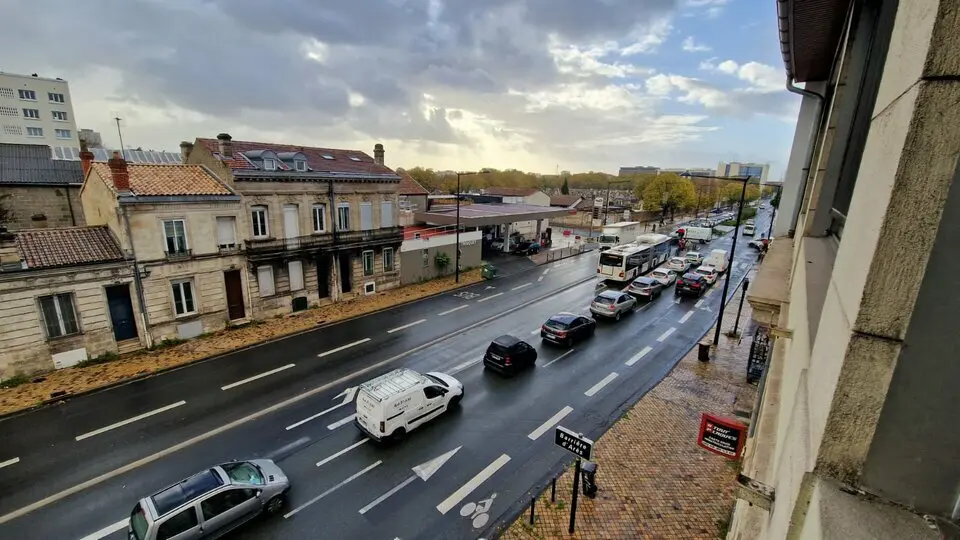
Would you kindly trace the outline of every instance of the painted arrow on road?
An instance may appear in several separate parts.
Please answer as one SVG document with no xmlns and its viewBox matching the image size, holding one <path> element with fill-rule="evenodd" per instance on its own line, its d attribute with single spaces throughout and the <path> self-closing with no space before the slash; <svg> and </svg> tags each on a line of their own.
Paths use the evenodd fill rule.
<svg viewBox="0 0 960 540">
<path fill-rule="evenodd" d="M 347 405 L 352 403 L 358 387 L 349 387 L 331 399 L 336 400 L 342 397 L 343 398 L 342 402 L 318 413 L 288 426 L 284 429 L 291 430 Z"/>
<path fill-rule="evenodd" d="M 424 481 L 428 480 L 451 458 L 463 447 L 459 446 L 450 451 L 412 468 L 414 474 L 370 503 L 359 510 L 359 514 L 365 514 L 382 502 L 419 478 Z"/>
</svg>

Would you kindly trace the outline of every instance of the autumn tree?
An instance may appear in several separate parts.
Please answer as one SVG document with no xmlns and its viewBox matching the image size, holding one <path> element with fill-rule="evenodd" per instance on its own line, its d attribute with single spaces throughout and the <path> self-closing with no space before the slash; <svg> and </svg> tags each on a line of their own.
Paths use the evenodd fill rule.
<svg viewBox="0 0 960 540">
<path fill-rule="evenodd" d="M 738 204 L 743 187 L 741 183 L 737 182 L 737 183 L 730 182 L 723 186 L 721 193 L 721 199 L 726 205 L 731 206 Z"/>
<path fill-rule="evenodd" d="M 672 220 L 676 211 L 694 207 L 696 200 L 694 184 L 690 179 L 674 174 L 664 173 L 650 179 L 643 191 L 644 209 L 651 211 L 659 211 L 664 219 L 669 211 Z"/>
</svg>

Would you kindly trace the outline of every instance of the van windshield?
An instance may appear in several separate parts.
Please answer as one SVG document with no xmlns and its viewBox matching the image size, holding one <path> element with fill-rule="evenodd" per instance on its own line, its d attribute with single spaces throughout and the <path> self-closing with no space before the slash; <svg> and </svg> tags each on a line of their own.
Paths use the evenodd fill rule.
<svg viewBox="0 0 960 540">
<path fill-rule="evenodd" d="M 258 467 L 252 463 L 248 462 L 236 462 L 225 464 L 221 466 L 227 474 L 231 481 L 241 483 L 259 485 L 264 485 L 264 479 Z"/>
<path fill-rule="evenodd" d="M 443 386 L 444 387 L 449 387 L 449 386 L 446 382 L 439 378 L 429 374 L 424 374 L 427 378 L 436 383 Z"/>
<path fill-rule="evenodd" d="M 138 540 L 145 540 L 148 529 L 148 525 L 142 506 L 138 503 L 130 514 L 130 521 L 131 529 L 135 538 Z"/>
</svg>

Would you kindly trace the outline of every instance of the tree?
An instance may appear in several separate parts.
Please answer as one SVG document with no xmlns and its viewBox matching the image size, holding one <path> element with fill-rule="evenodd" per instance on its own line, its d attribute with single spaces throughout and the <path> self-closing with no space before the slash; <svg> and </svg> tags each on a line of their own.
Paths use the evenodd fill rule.
<svg viewBox="0 0 960 540">
<path fill-rule="evenodd" d="M 771 201 L 771 206 L 776 209 L 778 209 L 779 204 L 780 200 L 780 190 L 778 190 L 776 194 Z"/>
<path fill-rule="evenodd" d="M 660 174 L 650 179 L 643 191 L 644 209 L 651 211 L 660 211 L 664 219 L 668 213 L 673 217 L 676 210 L 693 208 L 696 203 L 696 195 L 694 185 L 690 179 L 674 174 Z"/>
<path fill-rule="evenodd" d="M 753 184 L 749 184 L 746 190 L 745 199 L 748 203 L 759 199 L 761 195 L 761 191 L 759 187 Z"/>
<path fill-rule="evenodd" d="M 738 182 L 736 183 L 731 182 L 726 184 L 721 191 L 721 200 L 729 206 L 738 204 L 741 194 L 743 188 L 742 184 Z"/>
<path fill-rule="evenodd" d="M 569 195 L 569 188 L 568 179 L 565 177 L 561 186 L 560 189 L 561 194 L 565 195 Z"/>
</svg>

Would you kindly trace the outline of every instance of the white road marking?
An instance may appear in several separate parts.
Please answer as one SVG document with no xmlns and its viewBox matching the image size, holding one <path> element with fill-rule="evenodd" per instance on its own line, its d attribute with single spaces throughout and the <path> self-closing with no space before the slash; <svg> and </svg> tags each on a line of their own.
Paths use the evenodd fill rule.
<svg viewBox="0 0 960 540">
<path fill-rule="evenodd" d="M 228 390 L 242 385 L 277 373 L 295 367 L 295 364 L 291 363 L 281 367 L 265 372 L 221 387 L 221 390 Z"/>
<path fill-rule="evenodd" d="M 444 311 L 437 314 L 437 316 L 444 316 L 459 310 L 469 307 L 468 303 L 455 308 Z"/>
<path fill-rule="evenodd" d="M 566 406 L 558 412 L 552 417 L 546 421 L 528 435 L 528 438 L 532 440 L 536 440 L 546 432 L 553 427 L 573 411 L 572 407 Z"/>
<path fill-rule="evenodd" d="M 658 342 L 662 342 L 666 340 L 670 335 L 676 331 L 676 327 L 672 327 L 666 331 L 660 336 L 657 339 Z"/>
<path fill-rule="evenodd" d="M 368 442 L 371 439 L 365 438 L 363 439 L 317 462 L 316 466 L 319 467 L 356 448 Z"/>
<path fill-rule="evenodd" d="M 404 481 L 391 489 L 377 498 L 376 499 L 359 510 L 359 514 L 364 514 L 412 482 L 417 479 L 417 475 L 412 475 Z"/>
<path fill-rule="evenodd" d="M 478 303 L 487 301 L 487 300 L 498 297 L 504 294 L 502 292 L 477 300 Z"/>
<path fill-rule="evenodd" d="M 684 323 L 694 314 L 694 310 L 690 310 L 684 315 L 680 318 L 679 323 Z"/>
<path fill-rule="evenodd" d="M 344 350 L 370 341 L 370 338 L 364 338 L 356 341 L 316 355 L 320 358 L 324 357 L 328 355 L 336 353 Z"/>
<path fill-rule="evenodd" d="M 16 464 L 20 462 L 20 458 L 19 457 L 16 457 L 0 462 L 0 468 Z"/>
<path fill-rule="evenodd" d="M 86 536 L 80 540 L 99 540 L 106 537 L 127 527 L 128 523 L 128 519 L 124 519 Z"/>
<path fill-rule="evenodd" d="M 652 347 L 646 346 L 640 351 L 624 363 L 628 366 L 632 366 L 646 355 L 652 351 Z"/>
<path fill-rule="evenodd" d="M 531 335 L 535 335 L 540 333 L 541 332 L 541 328 L 539 326 L 538 328 L 530 332 Z"/>
<path fill-rule="evenodd" d="M 456 366 L 450 370 L 449 374 L 452 375 L 456 374 L 464 370 L 469 368 L 483 360 L 483 356 L 479 358 L 470 360 Z"/>
<path fill-rule="evenodd" d="M 542 282 L 544 278 L 544 276 L 540 275 L 542 276 L 538 277 L 538 282 Z"/>
<path fill-rule="evenodd" d="M 591 307 L 589 304 L 588 306 L 587 306 L 582 310 L 586 311 L 589 311 Z"/>
<path fill-rule="evenodd" d="M 349 416 L 331 424 L 327 426 L 327 430 L 334 430 L 347 424 L 351 422 L 355 419 L 356 415 L 357 414 L 353 414 Z"/>
<path fill-rule="evenodd" d="M 186 401 L 181 401 L 153 410 L 131 418 L 98 429 L 75 437 L 75 441 L 80 441 L 103 433 L 146 418 L 175 408 L 186 404 Z"/>
<path fill-rule="evenodd" d="M 313 420 L 351 403 L 352 403 L 357 387 L 350 387 L 340 394 L 339 394 L 333 398 L 334 400 L 342 396 L 344 397 L 343 401 L 339 404 L 331 407 L 309 417 L 288 426 L 285 429 L 289 431 Z"/>
<path fill-rule="evenodd" d="M 545 268 L 542 274 L 542 275 L 546 275 L 549 272 L 550 268 Z"/>
<path fill-rule="evenodd" d="M 310 437 L 302 437 L 288 444 L 283 446 L 275 451 L 268 453 L 266 457 L 275 461 L 279 460 L 285 454 L 293 450 L 310 442 Z"/>
<path fill-rule="evenodd" d="M 602 389 L 608 384 L 618 377 L 618 375 L 616 372 L 612 372 L 603 379 L 596 384 L 585 392 L 584 395 L 588 397 L 592 397 Z"/>
<path fill-rule="evenodd" d="M 575 351 L 575 349 L 570 349 L 562 354 L 556 358 L 550 361 L 542 367 L 544 367 L 544 368 L 549 366 L 565 357 L 569 355 Z"/>
<path fill-rule="evenodd" d="M 526 283 L 515 287 L 511 289 L 511 291 L 515 291 L 526 287 L 532 285 L 532 283 Z"/>
<path fill-rule="evenodd" d="M 694 306 L 696 308 L 700 308 L 703 304 L 706 301 L 702 298 L 696 302 Z"/>
<path fill-rule="evenodd" d="M 494 474 L 508 462 L 510 461 L 510 457 L 506 454 L 502 454 L 460 488 L 439 504 L 437 508 L 440 513 L 445 515 L 450 510 L 456 506 L 480 485 Z"/>
<path fill-rule="evenodd" d="M 421 319 L 389 330 L 388 329 L 387 333 L 391 334 L 417 325 L 426 321 L 428 319 Z"/>
<path fill-rule="evenodd" d="M 315 503 L 352 481 L 373 469 L 382 464 L 382 461 L 378 461 L 349 477 L 331 488 L 303 504 L 295 508 L 283 516 L 287 519 L 305 508 Z"/>
</svg>

